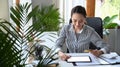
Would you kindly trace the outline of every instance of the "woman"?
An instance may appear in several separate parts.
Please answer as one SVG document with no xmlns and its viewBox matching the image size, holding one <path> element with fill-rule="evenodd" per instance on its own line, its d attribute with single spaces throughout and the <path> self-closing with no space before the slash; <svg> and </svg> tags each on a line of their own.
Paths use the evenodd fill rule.
<svg viewBox="0 0 120 67">
<path fill-rule="evenodd" d="M 66 25 L 61 29 L 59 37 L 56 42 L 57 47 L 61 49 L 58 52 L 58 54 L 62 60 L 66 60 L 71 56 L 69 56 L 62 52 L 64 51 L 61 50 L 62 44 L 63 46 L 64 42 L 67 47 L 69 52 L 72 53 L 80 53 L 85 51 L 86 50 L 90 50 L 91 53 L 96 56 L 98 57 L 99 56 L 104 53 L 110 52 L 109 51 L 109 45 L 108 45 L 104 42 L 103 41 L 99 35 L 98 35 L 94 29 L 87 25 L 85 24 L 87 23 L 86 20 L 86 12 L 84 7 L 80 6 L 77 6 L 73 8 L 71 12 L 71 16 L 70 23 L 69 25 Z M 101 48 L 100 50 L 94 49 L 96 50 L 91 50 L 89 48 L 91 42 L 96 46 Z"/>
</svg>

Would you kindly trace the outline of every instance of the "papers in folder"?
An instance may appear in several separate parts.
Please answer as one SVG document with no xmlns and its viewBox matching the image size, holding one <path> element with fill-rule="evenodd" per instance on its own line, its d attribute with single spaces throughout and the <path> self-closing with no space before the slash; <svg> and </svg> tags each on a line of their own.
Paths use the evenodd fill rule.
<svg viewBox="0 0 120 67">
<path fill-rule="evenodd" d="M 113 52 L 109 54 L 104 54 L 99 57 L 104 60 L 110 64 L 120 64 L 120 56 L 115 52 Z"/>
<path fill-rule="evenodd" d="M 78 55 L 77 56 L 78 57 L 74 57 L 77 55 L 75 55 L 74 54 L 70 56 L 74 56 L 72 57 L 68 60 L 67 61 L 71 62 L 75 62 L 75 65 L 78 66 L 85 66 L 94 65 L 98 65 L 103 64 L 101 65 L 108 64 L 116 64 L 120 63 L 120 56 L 115 52 L 113 52 L 109 54 L 104 54 L 99 57 L 95 57 L 93 54 L 89 53 L 85 53 Z M 87 61 L 89 61 L 89 62 L 83 62 L 85 63 L 79 61 L 81 61 L 86 61 L 85 59 L 83 60 L 81 59 L 82 60 L 78 60 L 81 58 L 78 56 L 83 56 L 84 57 L 88 60 Z M 91 57 L 90 58 L 90 60 L 87 58 L 85 56 Z"/>
</svg>

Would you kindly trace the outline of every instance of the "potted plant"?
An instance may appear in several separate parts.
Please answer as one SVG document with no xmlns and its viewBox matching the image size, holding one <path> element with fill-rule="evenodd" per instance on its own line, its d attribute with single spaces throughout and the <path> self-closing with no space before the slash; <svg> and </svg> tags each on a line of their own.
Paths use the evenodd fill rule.
<svg viewBox="0 0 120 67">
<path fill-rule="evenodd" d="M 39 11 L 39 9 L 37 5 L 36 7 L 31 10 L 33 11 L 28 12 L 29 7 L 30 9 L 31 4 L 25 3 L 27 4 L 21 5 L 20 4 L 15 7 L 11 7 L 11 11 L 10 16 L 13 21 L 12 23 L 6 21 L 1 19 L 0 22 L 0 36 L 3 38 L 0 38 L 0 45 L 1 43 L 0 50 L 1 48 L 0 54 L 1 58 L 0 59 L 2 62 L 0 64 L 1 65 L 5 66 L 3 67 L 8 67 L 10 64 L 11 66 L 12 67 L 16 66 L 23 67 L 26 65 L 26 62 L 28 58 L 35 50 L 29 51 L 35 46 L 37 46 L 35 45 L 39 43 L 36 41 L 40 41 L 37 39 L 42 36 L 39 35 L 47 29 L 43 29 L 43 26 L 41 27 L 42 20 L 46 20 L 44 19 L 38 20 L 39 17 L 36 16 Z M 44 59 L 48 58 L 46 59 L 50 59 L 56 54 L 52 54 L 55 52 L 51 49 L 49 49 L 49 51 L 46 56 L 47 57 L 41 58 L 40 56 L 38 57 L 40 61 L 39 60 L 38 66 L 45 65 L 43 66 L 48 66 L 49 63 L 53 61 L 53 59 L 49 61 Z M 36 21 L 30 25 L 31 26 L 26 27 L 26 26 L 33 17 L 36 19 L 32 21 Z M 33 46 L 30 47 L 30 50 L 28 50 L 27 44 L 30 45 L 27 43 L 34 41 Z M 43 17 L 47 19 L 48 16 L 45 16 Z M 44 47 L 39 47 L 45 49 L 45 45 Z M 48 48 L 47 49 L 48 51 Z"/>
<path fill-rule="evenodd" d="M 59 17 L 60 15 L 58 11 L 58 8 L 55 8 L 54 5 L 49 5 L 51 6 L 43 6 L 37 11 L 35 16 L 33 18 L 33 23 L 34 21 L 36 25 L 39 24 L 41 24 L 38 26 L 42 28 L 42 30 L 49 31 L 58 31 L 59 29 L 60 22 L 61 24 L 63 20 L 61 20 L 63 19 Z M 38 31 L 39 31 L 39 30 L 38 29 Z M 41 31 L 41 30 L 40 29 L 40 31 Z"/>
<path fill-rule="evenodd" d="M 108 16 L 103 19 L 103 26 L 104 30 L 103 33 L 105 41 L 107 41 L 111 46 L 112 47 L 114 48 L 111 48 L 111 51 L 114 51 L 115 49 L 115 45 L 117 45 L 117 39 L 115 39 L 119 36 L 118 33 L 119 24 L 115 23 L 114 24 L 114 20 L 118 17 L 118 15 L 114 15 L 110 17 Z"/>
<path fill-rule="evenodd" d="M 108 35 L 109 35 L 109 33 L 108 29 L 114 29 L 118 27 L 119 25 L 118 24 L 113 22 L 118 16 L 119 15 L 113 15 L 112 17 L 108 16 L 106 16 L 103 20 L 103 27 L 104 29 L 103 34 Z"/>
</svg>

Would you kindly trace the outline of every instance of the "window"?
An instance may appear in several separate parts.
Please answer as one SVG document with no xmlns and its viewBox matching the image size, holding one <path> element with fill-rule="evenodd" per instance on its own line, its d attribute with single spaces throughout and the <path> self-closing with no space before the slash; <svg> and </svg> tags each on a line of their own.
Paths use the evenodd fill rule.
<svg viewBox="0 0 120 67">
<path fill-rule="evenodd" d="M 115 22 L 119 24 L 120 24 L 120 4 L 119 6 L 120 0 L 96 0 L 96 6 L 95 10 L 96 8 L 95 12 L 95 16 L 100 17 L 103 19 L 107 16 L 111 16 L 110 17 L 114 15 L 118 15 L 117 19 L 113 22 Z"/>
<path fill-rule="evenodd" d="M 59 4 L 60 8 L 59 6 L 60 10 L 60 14 L 63 19 L 64 17 L 64 22 L 67 23 L 69 23 L 69 20 L 71 16 L 70 17 L 71 11 L 71 9 L 77 5 L 82 5 L 84 8 L 86 5 L 86 0 L 60 0 L 60 6 Z"/>
</svg>

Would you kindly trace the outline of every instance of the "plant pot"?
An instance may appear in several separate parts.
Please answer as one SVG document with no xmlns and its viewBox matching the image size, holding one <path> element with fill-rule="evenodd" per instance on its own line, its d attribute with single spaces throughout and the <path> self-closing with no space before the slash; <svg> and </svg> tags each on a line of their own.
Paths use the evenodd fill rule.
<svg viewBox="0 0 120 67">
<path fill-rule="evenodd" d="M 109 29 L 110 34 L 108 36 L 108 45 L 109 43 L 111 47 L 111 51 L 116 52 L 120 55 L 119 49 L 120 45 L 120 40 L 119 42 L 120 38 L 120 29 Z"/>
</svg>

